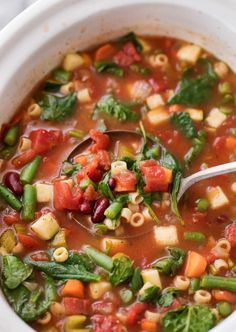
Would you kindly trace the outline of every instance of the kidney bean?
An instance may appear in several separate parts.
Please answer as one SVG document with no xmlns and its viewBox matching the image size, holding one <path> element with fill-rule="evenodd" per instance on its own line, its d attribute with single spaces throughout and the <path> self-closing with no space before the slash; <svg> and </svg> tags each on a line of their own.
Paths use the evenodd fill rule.
<svg viewBox="0 0 236 332">
<path fill-rule="evenodd" d="M 84 200 L 79 206 L 79 211 L 80 213 L 85 215 L 90 214 L 93 212 L 94 204 L 94 202 L 92 201 Z"/>
<path fill-rule="evenodd" d="M 7 172 L 4 177 L 3 180 L 4 184 L 15 194 L 18 195 L 22 195 L 23 193 L 23 186 L 20 181 L 20 177 L 19 173 L 15 172 Z"/>
<path fill-rule="evenodd" d="M 109 205 L 109 199 L 104 197 L 96 201 L 93 211 L 92 217 L 91 218 L 93 223 L 99 223 L 103 221 L 105 217 L 104 214 L 105 211 Z"/>
<path fill-rule="evenodd" d="M 90 179 L 91 180 L 96 183 L 98 183 L 102 178 L 103 174 L 102 170 L 98 169 L 94 169 L 96 170 L 90 171 L 88 172 L 88 176 Z"/>
<path fill-rule="evenodd" d="M 113 179 L 112 177 L 108 180 L 108 184 L 111 190 L 115 189 L 116 185 L 116 181 L 114 177 Z"/>
<path fill-rule="evenodd" d="M 217 223 L 221 223 L 221 224 L 225 223 L 229 223 L 230 221 L 230 219 L 225 215 L 219 215 L 218 217 L 217 215 L 216 221 Z"/>
</svg>

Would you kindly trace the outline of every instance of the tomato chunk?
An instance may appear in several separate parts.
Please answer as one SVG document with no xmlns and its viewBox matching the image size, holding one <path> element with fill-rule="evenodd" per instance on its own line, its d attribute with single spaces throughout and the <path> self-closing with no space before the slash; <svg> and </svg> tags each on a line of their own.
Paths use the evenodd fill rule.
<svg viewBox="0 0 236 332">
<path fill-rule="evenodd" d="M 59 143 L 62 139 L 62 132 L 59 130 L 52 130 L 48 131 L 43 129 L 37 129 L 39 130 L 32 131 L 29 136 L 32 142 L 32 148 L 35 152 L 37 154 L 43 154 L 49 151 Z"/>
<path fill-rule="evenodd" d="M 135 325 L 140 318 L 141 316 L 147 308 L 149 306 L 145 303 L 134 303 L 130 308 L 128 312 L 127 320 L 127 324 L 130 325 Z"/>
<path fill-rule="evenodd" d="M 225 235 L 226 239 L 230 242 L 232 248 L 236 248 L 236 224 L 230 224 L 230 225 L 226 227 L 225 231 Z"/>
<path fill-rule="evenodd" d="M 137 51 L 134 45 L 130 42 L 127 42 L 123 47 L 113 58 L 114 62 L 121 66 L 130 66 L 132 63 L 137 62 L 141 60 L 141 56 L 140 55 Z"/>
<path fill-rule="evenodd" d="M 19 241 L 25 248 L 30 249 L 37 249 L 39 248 L 41 244 L 39 240 L 36 239 L 29 235 L 22 234 L 18 234 L 18 237 Z"/>
<path fill-rule="evenodd" d="M 88 315 L 90 314 L 90 310 L 91 306 L 90 300 L 86 299 L 82 299 L 71 297 L 64 297 L 63 302 L 65 310 L 65 314 L 68 315 L 80 315 L 78 314 Z"/>
<path fill-rule="evenodd" d="M 54 184 L 54 206 L 57 210 L 61 211 L 65 209 L 72 210 L 79 210 L 79 206 L 83 199 L 82 194 L 83 193 L 78 190 L 74 193 L 72 193 L 72 189 L 70 187 L 68 183 L 61 181 L 56 181 Z"/>
<path fill-rule="evenodd" d="M 97 314 L 98 315 L 95 315 L 91 318 L 94 332 L 117 332 L 121 331 L 121 325 L 119 321 L 116 316 L 110 315 L 106 316 Z"/>
<path fill-rule="evenodd" d="M 93 152 L 96 152 L 100 150 L 106 150 L 108 149 L 110 144 L 110 140 L 109 136 L 95 129 L 91 129 L 89 133 L 91 138 L 95 143 L 91 146 L 90 150 Z"/>
<path fill-rule="evenodd" d="M 118 192 L 135 191 L 137 180 L 135 175 L 132 171 L 126 170 L 125 170 L 120 173 L 113 176 L 116 182 L 115 191 Z"/>
</svg>

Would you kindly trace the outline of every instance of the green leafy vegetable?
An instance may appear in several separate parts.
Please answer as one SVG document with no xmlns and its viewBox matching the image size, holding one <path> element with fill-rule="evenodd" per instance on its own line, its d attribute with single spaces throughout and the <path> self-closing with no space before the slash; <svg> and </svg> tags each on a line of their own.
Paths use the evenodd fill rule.
<svg viewBox="0 0 236 332">
<path fill-rule="evenodd" d="M 169 287 L 170 288 L 165 288 L 162 292 L 162 293 L 159 299 L 158 300 L 158 304 L 163 307 L 167 307 L 171 305 L 175 297 L 179 294 L 179 290 L 177 288 Z"/>
<path fill-rule="evenodd" d="M 132 42 L 138 52 L 142 52 L 143 51 L 143 47 L 139 40 L 138 39 L 135 33 L 133 32 L 129 32 L 120 39 L 121 42 L 124 43 L 128 42 Z"/>
<path fill-rule="evenodd" d="M 188 138 L 194 138 L 196 135 L 196 130 L 192 120 L 190 116 L 187 112 L 177 112 L 179 113 L 174 113 L 171 118 L 171 122 Z"/>
<path fill-rule="evenodd" d="M 151 70 L 149 68 L 141 66 L 140 64 L 135 63 L 131 65 L 130 64 L 130 68 L 132 71 L 142 75 L 146 76 L 151 74 Z"/>
<path fill-rule="evenodd" d="M 172 184 L 171 201 L 172 211 L 174 212 L 182 224 L 184 224 L 184 222 L 180 214 L 178 207 L 177 197 L 181 181 L 182 177 L 182 173 L 179 171 L 178 170 L 174 177 L 173 186 Z"/>
<path fill-rule="evenodd" d="M 194 305 L 188 306 L 186 305 L 172 311 L 169 311 L 163 318 L 162 322 L 163 328 L 165 332 L 206 332 L 210 330 L 214 326 L 216 322 L 216 317 L 208 307 L 203 305 Z"/>
<path fill-rule="evenodd" d="M 103 112 L 117 119 L 122 122 L 127 120 L 134 121 L 138 120 L 139 116 L 139 114 L 138 113 L 131 110 L 129 105 L 125 103 L 121 102 L 117 100 L 111 95 L 104 95 L 97 103 L 95 106 L 94 111 L 94 116 L 93 116 L 96 120 L 97 115 L 101 112 Z"/>
<path fill-rule="evenodd" d="M 64 161 L 62 165 L 61 172 L 62 175 L 72 176 L 82 169 L 82 166 L 81 165 L 77 163 L 75 164 L 71 162 L 67 161 Z"/>
<path fill-rule="evenodd" d="M 143 280 L 141 274 L 141 269 L 137 267 L 137 268 L 134 269 L 133 275 L 131 280 L 131 284 L 130 285 L 132 290 L 136 292 L 137 291 L 143 286 Z"/>
<path fill-rule="evenodd" d="M 197 134 L 197 136 L 193 139 L 192 146 L 189 150 L 184 157 L 185 163 L 187 167 L 199 154 L 200 154 L 204 147 L 206 143 L 206 132 L 202 130 L 200 130 Z"/>
<path fill-rule="evenodd" d="M 46 81 L 44 86 L 44 90 L 48 92 L 57 92 L 60 88 L 63 85 L 69 82 L 69 81 L 71 77 L 71 72 L 69 72 L 61 68 L 58 68 L 52 72 L 52 78 L 50 78 Z"/>
<path fill-rule="evenodd" d="M 208 60 L 202 60 L 207 67 L 207 71 L 194 79 L 190 79 L 190 75 L 192 71 L 190 68 L 184 74 L 176 90 L 174 95 L 169 99 L 168 104 L 173 104 L 198 105 L 208 99 L 210 93 L 215 84 L 218 80 L 217 74 L 215 73 L 211 64 Z"/>
<path fill-rule="evenodd" d="M 178 269 L 183 265 L 186 254 L 185 251 L 179 248 L 168 248 L 168 253 L 169 251 L 170 256 L 165 257 L 160 259 L 152 265 L 152 267 L 157 269 L 162 273 L 166 275 L 171 275 L 171 276 L 175 275 Z"/>
<path fill-rule="evenodd" d="M 142 293 L 139 297 L 139 300 L 142 302 L 153 302 L 155 303 L 157 301 L 158 293 L 160 289 L 158 286 L 154 285 L 144 290 L 143 295 Z"/>
<path fill-rule="evenodd" d="M 122 254 L 121 255 L 117 255 L 113 260 L 113 266 L 109 279 L 111 283 L 115 286 L 116 286 L 124 282 L 129 280 L 132 276 L 134 271 L 133 266 L 133 262 L 129 257 Z"/>
<path fill-rule="evenodd" d="M 39 103 L 42 109 L 41 119 L 43 120 L 50 121 L 56 121 L 58 122 L 63 121 L 74 113 L 77 99 L 77 97 L 75 93 L 71 93 L 63 97 L 59 97 L 54 95 L 46 94 L 43 98 Z"/>
<path fill-rule="evenodd" d="M 95 66 L 96 71 L 100 73 L 105 72 L 121 77 L 124 75 L 124 70 L 119 66 L 111 61 L 107 60 L 101 60 L 94 63 L 94 68 Z"/>
<path fill-rule="evenodd" d="M 114 200 L 114 196 L 110 188 L 108 183 L 110 176 L 110 172 L 109 172 L 105 174 L 104 178 L 100 182 L 98 186 L 98 190 L 102 193 L 102 195 L 112 200 Z"/>
<path fill-rule="evenodd" d="M 2 257 L 2 269 L 3 275 L 5 279 L 4 281 L 6 285 L 9 289 L 14 289 L 16 288 L 25 280 L 32 274 L 33 268 L 28 265 L 25 264 L 19 259 L 15 256 L 11 255 L 6 255 Z"/>
<path fill-rule="evenodd" d="M 25 263 L 26 263 L 34 267 L 38 270 L 43 272 L 52 277 L 59 280 L 74 279 L 81 280 L 85 282 L 93 281 L 97 281 L 101 278 L 96 274 L 91 271 L 91 259 L 87 255 L 81 254 L 71 253 L 69 259 L 64 263 L 51 262 L 43 261 L 33 261 L 28 255 L 25 259 Z"/>
</svg>

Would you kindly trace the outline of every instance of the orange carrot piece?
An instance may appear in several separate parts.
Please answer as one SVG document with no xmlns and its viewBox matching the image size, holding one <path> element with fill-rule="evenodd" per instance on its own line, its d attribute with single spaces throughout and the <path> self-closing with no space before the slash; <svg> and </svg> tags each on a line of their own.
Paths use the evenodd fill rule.
<svg viewBox="0 0 236 332">
<path fill-rule="evenodd" d="M 95 61 L 97 61 L 105 59 L 110 56 L 113 52 L 114 51 L 114 47 L 110 44 L 106 44 L 102 46 L 96 51 L 95 56 Z"/>
<path fill-rule="evenodd" d="M 83 155 L 79 155 L 74 158 L 74 162 L 80 164 L 82 166 L 86 166 L 88 162 L 87 157 Z"/>
<path fill-rule="evenodd" d="M 154 321 L 153 321 L 146 319 L 142 319 L 141 322 L 141 327 L 142 331 L 149 332 L 157 332 L 157 327 L 158 327 L 156 322 Z"/>
<path fill-rule="evenodd" d="M 167 168 L 163 167 L 164 172 L 165 170 L 166 181 L 169 185 L 172 181 L 172 177 L 173 173 L 172 175 L 172 170 L 171 170 Z"/>
<path fill-rule="evenodd" d="M 68 280 L 63 288 L 61 292 L 61 295 L 64 297 L 73 297 L 84 298 L 85 294 L 85 290 L 84 286 L 82 282 L 78 280 Z"/>
<path fill-rule="evenodd" d="M 232 292 L 228 291 L 220 290 L 212 290 L 212 296 L 213 296 L 215 300 L 220 301 L 226 301 L 232 303 L 236 303 L 236 294 Z"/>
<path fill-rule="evenodd" d="M 230 136 L 226 138 L 226 148 L 229 150 L 234 150 L 236 147 L 236 138 L 231 136 Z"/>
<path fill-rule="evenodd" d="M 185 269 L 184 275 L 188 277 L 200 277 L 205 271 L 207 265 L 207 261 L 206 258 L 196 252 L 192 251 L 189 251 L 188 254 Z"/>
</svg>

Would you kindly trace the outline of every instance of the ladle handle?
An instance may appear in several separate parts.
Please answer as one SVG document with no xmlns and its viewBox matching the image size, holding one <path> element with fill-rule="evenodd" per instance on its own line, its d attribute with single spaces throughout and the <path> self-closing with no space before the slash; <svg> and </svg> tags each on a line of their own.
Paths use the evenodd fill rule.
<svg viewBox="0 0 236 332">
<path fill-rule="evenodd" d="M 219 165 L 209 168 L 206 169 L 193 174 L 187 177 L 182 179 L 177 197 L 178 202 L 182 196 L 188 188 L 192 186 L 194 184 L 202 180 L 216 176 L 224 174 L 236 172 L 236 161 L 228 163 L 220 165 Z"/>
</svg>

